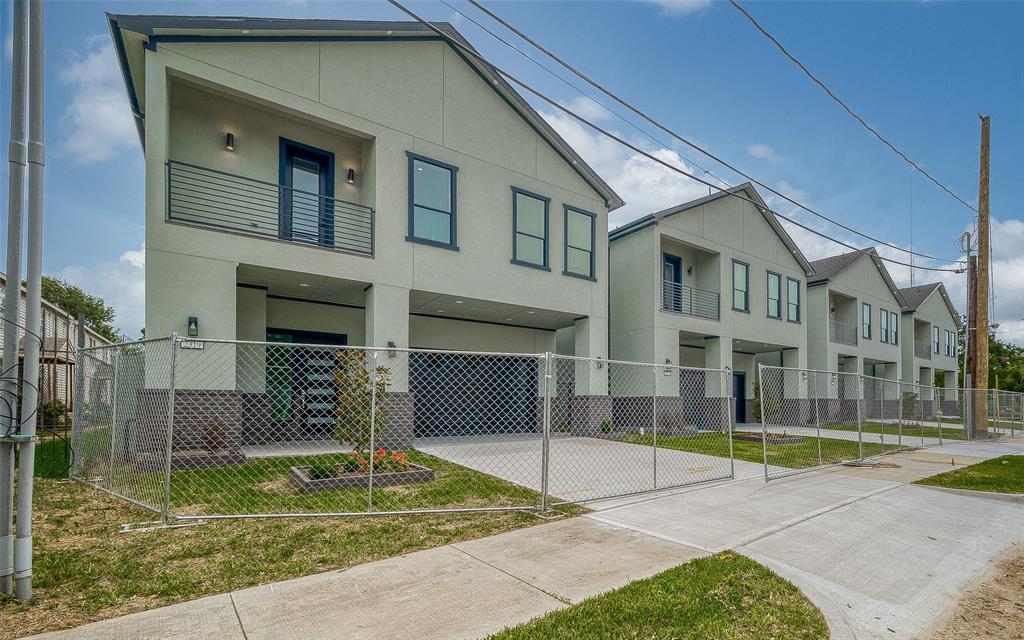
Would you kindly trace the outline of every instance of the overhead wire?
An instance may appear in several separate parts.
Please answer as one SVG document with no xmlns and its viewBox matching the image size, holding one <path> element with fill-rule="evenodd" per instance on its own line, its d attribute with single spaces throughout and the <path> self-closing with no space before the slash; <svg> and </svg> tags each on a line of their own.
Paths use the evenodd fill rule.
<svg viewBox="0 0 1024 640">
<path fill-rule="evenodd" d="M 471 56 L 495 72 L 506 78 L 552 107 L 653 162 L 683 176 L 717 190 L 728 196 L 735 197 L 809 232 L 820 237 L 857 252 L 870 254 L 869 250 L 853 245 L 811 227 L 741 194 L 733 188 L 724 188 L 710 182 L 681 169 L 659 158 L 617 135 L 601 127 L 547 96 L 524 81 L 486 59 L 471 47 L 467 46 L 455 39 L 396 0 L 387 0 L 390 4 L 437 34 L 451 46 Z M 958 269 L 916 266 L 917 269 L 941 272 L 958 273 Z M 879 259 L 890 263 L 910 267 L 909 263 L 877 255 Z"/>
<path fill-rule="evenodd" d="M 707 149 L 688 139 L 658 121 L 602 85 L 498 15 L 476 0 L 466 0 L 472 5 L 585 82 L 674 139 L 699 152 L 712 160 L 795 206 L 844 230 L 881 245 L 926 259 L 942 262 L 955 262 L 956 259 L 939 257 L 913 251 L 870 235 L 826 215 L 796 200 L 792 197 L 747 173 Z M 450 8 L 468 18 L 465 14 L 444 2 Z M 552 74 L 552 72 L 535 61 L 534 62 Z M 592 100 L 593 96 L 586 96 Z"/>
</svg>

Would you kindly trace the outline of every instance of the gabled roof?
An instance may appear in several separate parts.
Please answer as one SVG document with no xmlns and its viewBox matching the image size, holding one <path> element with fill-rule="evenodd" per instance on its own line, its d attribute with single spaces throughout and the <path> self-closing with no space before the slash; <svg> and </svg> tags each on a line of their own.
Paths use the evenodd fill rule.
<svg viewBox="0 0 1024 640">
<path fill-rule="evenodd" d="M 938 282 L 899 289 L 904 299 L 903 314 L 916 312 L 937 290 L 939 292 L 948 310 L 956 323 L 958 328 L 962 326 L 960 314 L 953 304 L 943 283 Z"/>
<path fill-rule="evenodd" d="M 108 14 L 108 24 L 114 44 L 141 140 L 144 146 L 144 118 L 140 84 L 135 81 L 131 59 L 138 60 L 142 48 L 155 48 L 160 42 L 205 41 L 225 42 L 238 41 L 318 41 L 358 39 L 379 41 L 444 40 L 425 25 L 411 21 L 379 21 L 269 18 L 220 16 L 131 15 Z M 505 79 L 488 65 L 451 47 L 514 110 L 604 199 L 609 211 L 622 206 L 625 202 L 523 98 Z M 449 22 L 434 22 L 435 27 L 470 50 L 477 51 Z"/>
<path fill-rule="evenodd" d="M 863 250 L 853 251 L 817 260 L 811 263 L 815 273 L 808 281 L 808 285 L 820 284 L 829 282 L 863 257 L 870 257 L 877 270 L 891 292 L 901 306 L 905 306 L 905 302 L 900 290 L 892 279 L 877 251 L 873 247 Z"/>
<path fill-rule="evenodd" d="M 790 251 L 794 258 L 809 277 L 813 272 L 811 265 L 786 230 L 769 210 L 768 206 L 754 187 L 749 181 L 741 184 L 698 199 L 683 203 L 655 213 L 645 215 L 613 230 L 609 234 L 609 240 L 613 241 L 655 224 L 659 221 L 670 216 L 688 211 L 723 198 L 740 195 L 754 202 L 760 213 L 782 242 Z"/>
</svg>

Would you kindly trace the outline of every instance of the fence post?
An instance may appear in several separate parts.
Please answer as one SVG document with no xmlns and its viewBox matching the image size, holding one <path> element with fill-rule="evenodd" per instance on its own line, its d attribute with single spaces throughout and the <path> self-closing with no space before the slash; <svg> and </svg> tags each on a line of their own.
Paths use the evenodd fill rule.
<svg viewBox="0 0 1024 640">
<path fill-rule="evenodd" d="M 898 409 L 897 428 L 898 432 L 897 436 L 898 442 L 897 441 L 898 447 L 902 449 L 902 435 L 903 413 L 903 384 L 902 380 L 897 381 L 898 405 Z"/>
<path fill-rule="evenodd" d="M 731 389 L 728 378 L 727 371 L 722 371 L 722 378 L 723 389 L 727 396 L 725 400 L 726 404 L 727 429 L 726 431 L 729 450 L 730 470 L 730 478 L 735 478 L 735 465 L 732 436 L 733 438 L 733 415 L 732 415 L 734 403 Z M 763 399 L 764 391 L 760 383 L 760 364 L 759 364 L 757 385 L 761 395 L 759 400 L 760 402 L 763 425 L 764 407 Z"/>
<path fill-rule="evenodd" d="M 819 401 L 817 390 L 817 386 L 815 383 L 815 414 L 816 436 L 818 459 L 818 466 L 822 466 L 823 462 L 821 439 L 821 433 Z M 809 393 L 811 388 L 810 381 L 816 378 L 816 372 L 808 372 L 808 387 Z"/>
<path fill-rule="evenodd" d="M 864 377 L 862 373 L 859 373 L 855 375 L 858 383 L 856 402 L 856 413 L 858 440 L 858 453 L 860 462 L 864 460 L 864 454 L 862 426 L 862 401 L 861 397 L 863 395 L 863 379 Z"/>
<path fill-rule="evenodd" d="M 760 393 L 762 436 L 765 481 L 768 482 L 769 478 L 769 471 L 767 451 L 767 427 L 765 394 L 766 394 L 764 383 L 763 371 L 764 367 L 763 363 L 758 363 L 758 377 Z M 732 441 L 730 432 L 730 457 L 732 457 Z M 730 420 L 730 429 L 731 427 L 731 418 Z"/>
<path fill-rule="evenodd" d="M 171 461 L 174 425 L 175 399 L 176 389 L 175 385 L 177 345 L 178 339 L 177 333 L 172 333 L 170 337 L 171 363 L 168 390 L 168 412 L 167 435 L 166 439 L 163 496 L 161 519 L 165 525 L 169 520 L 169 509 L 171 485 L 171 471 L 172 465 Z"/>
<path fill-rule="evenodd" d="M 69 477 L 81 479 L 81 475 L 85 454 L 82 432 L 85 418 L 84 414 L 85 404 L 85 358 L 89 357 L 82 351 L 83 345 L 79 345 L 76 351 L 74 367 L 75 373 L 73 412 L 71 430 L 73 459 Z"/>
<path fill-rule="evenodd" d="M 653 454 L 653 488 L 657 489 L 657 427 L 658 423 L 657 406 L 657 387 L 659 366 L 651 366 L 653 383 L 652 392 L 652 432 Z"/>
<path fill-rule="evenodd" d="M 885 385 L 884 379 L 879 379 L 875 384 L 881 387 L 880 393 L 879 404 L 880 413 L 879 418 L 879 427 L 880 443 L 884 451 L 885 411 L 884 413 L 884 407 L 886 386 Z"/>
<path fill-rule="evenodd" d="M 552 355 L 549 351 L 544 353 L 544 389 L 542 419 L 541 477 L 541 511 L 545 513 L 548 509 L 549 458 L 549 445 L 551 410 L 551 365 Z"/>
<path fill-rule="evenodd" d="M 111 360 L 113 368 L 112 393 L 111 399 L 112 403 L 109 445 L 108 454 L 107 475 L 105 485 L 108 490 L 112 488 L 112 478 L 114 470 L 114 456 L 116 437 L 118 410 L 118 390 L 119 366 L 118 368 L 119 352 L 115 346 Z"/>
<path fill-rule="evenodd" d="M 368 512 L 373 512 L 373 490 L 374 468 L 375 437 L 376 417 L 377 389 L 377 362 L 378 352 L 374 350 L 371 354 L 371 366 L 370 379 L 371 387 L 370 420 L 368 472 Z"/>
</svg>

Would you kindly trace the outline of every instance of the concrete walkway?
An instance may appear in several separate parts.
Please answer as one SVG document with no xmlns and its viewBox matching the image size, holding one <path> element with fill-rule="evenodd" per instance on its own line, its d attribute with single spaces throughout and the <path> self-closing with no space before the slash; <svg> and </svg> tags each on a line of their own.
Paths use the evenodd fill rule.
<svg viewBox="0 0 1024 640">
<path fill-rule="evenodd" d="M 910 639 L 928 627 L 988 565 L 992 558 L 1012 544 L 1024 544 L 1024 502 L 945 491 L 902 483 L 974 461 L 1006 454 L 1024 455 L 1024 440 L 995 443 L 957 443 L 884 459 L 900 466 L 871 469 L 834 468 L 767 483 L 757 477 L 597 503 L 593 514 L 335 571 L 210 597 L 38 637 L 66 639 L 123 638 L 281 640 L 304 638 L 370 639 L 409 636 L 426 639 L 477 638 L 717 550 L 735 549 L 767 565 L 796 584 L 824 612 L 835 640 L 850 638 Z"/>
</svg>

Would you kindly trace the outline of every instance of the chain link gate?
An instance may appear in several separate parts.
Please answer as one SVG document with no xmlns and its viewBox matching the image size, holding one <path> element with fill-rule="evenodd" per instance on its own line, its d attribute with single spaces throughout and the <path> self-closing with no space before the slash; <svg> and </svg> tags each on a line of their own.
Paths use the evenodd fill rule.
<svg viewBox="0 0 1024 640">
<path fill-rule="evenodd" d="M 237 517 L 392 514 L 489 510 L 523 510 L 624 495 L 733 477 L 729 372 L 543 354 L 466 352 L 178 338 L 174 337 L 80 350 L 73 441 L 75 456 L 72 477 L 161 515 L 165 521 Z"/>
</svg>

